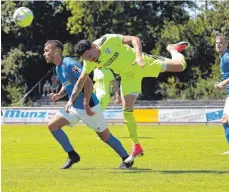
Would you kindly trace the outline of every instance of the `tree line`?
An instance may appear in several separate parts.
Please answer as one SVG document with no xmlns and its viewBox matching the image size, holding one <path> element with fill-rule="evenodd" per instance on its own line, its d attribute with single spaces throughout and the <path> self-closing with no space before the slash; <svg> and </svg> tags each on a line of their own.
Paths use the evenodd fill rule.
<svg viewBox="0 0 229 192">
<path fill-rule="evenodd" d="M 46 74 L 54 65 L 46 64 L 43 55 L 44 43 L 48 40 L 53 39 L 57 39 L 63 42 L 65 48 L 64 55 L 73 55 L 72 45 L 81 39 L 87 38 L 92 41 L 107 33 L 114 33 L 128 35 L 134 35 L 140 37 L 142 42 L 144 52 L 155 55 L 161 55 L 170 57 L 166 49 L 167 44 L 182 41 L 188 41 L 192 45 L 184 52 L 187 62 L 187 69 L 181 73 L 162 73 L 157 79 L 153 78 L 145 78 L 142 83 L 143 92 L 138 99 L 156 100 L 165 99 L 221 99 L 225 97 L 225 92 L 216 92 L 213 88 L 213 83 L 220 80 L 219 57 L 215 50 L 215 36 L 220 32 L 228 37 L 229 25 L 229 4 L 225 1 L 219 1 L 209 2 L 211 8 L 207 9 L 202 9 L 200 14 L 194 18 L 190 17 L 189 10 L 193 10 L 198 9 L 194 1 L 82 1 L 25 1 L 21 2 L 17 1 L 1 1 L 1 20 L 2 26 L 1 30 L 2 38 L 1 61 L 1 101 L 3 106 L 12 105 L 19 101 L 26 92 L 38 82 L 40 78 Z M 34 20 L 31 26 L 24 28 L 20 28 L 15 25 L 12 20 L 12 16 L 15 9 L 22 6 L 27 7 L 31 9 L 34 15 Z M 28 98 L 28 102 L 37 97 L 31 93 Z"/>
</svg>

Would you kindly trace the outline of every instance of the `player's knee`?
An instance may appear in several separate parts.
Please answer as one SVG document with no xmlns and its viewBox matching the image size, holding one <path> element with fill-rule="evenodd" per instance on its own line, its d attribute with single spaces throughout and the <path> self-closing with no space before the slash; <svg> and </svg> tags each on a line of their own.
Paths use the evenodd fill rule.
<svg viewBox="0 0 229 192">
<path fill-rule="evenodd" d="M 135 121 L 134 118 L 134 114 L 133 113 L 134 109 L 132 108 L 124 107 L 123 110 L 124 123 L 128 123 L 129 122 L 130 123 Z"/>
<path fill-rule="evenodd" d="M 110 133 L 108 129 L 107 129 L 102 132 L 97 132 L 97 134 L 101 140 L 105 142 L 109 139 L 110 135 Z"/>
<path fill-rule="evenodd" d="M 134 109 L 130 107 L 123 107 L 122 112 L 123 110 L 124 119 L 126 115 L 127 117 L 128 113 L 129 115 L 133 114 Z"/>
<path fill-rule="evenodd" d="M 55 123 L 49 122 L 48 124 L 48 128 L 51 132 L 55 132 L 53 131 L 57 130 L 56 125 L 55 127 Z"/>
<path fill-rule="evenodd" d="M 224 123 L 228 123 L 228 118 L 226 114 L 224 114 L 222 118 L 222 121 L 220 122 Z"/>
</svg>

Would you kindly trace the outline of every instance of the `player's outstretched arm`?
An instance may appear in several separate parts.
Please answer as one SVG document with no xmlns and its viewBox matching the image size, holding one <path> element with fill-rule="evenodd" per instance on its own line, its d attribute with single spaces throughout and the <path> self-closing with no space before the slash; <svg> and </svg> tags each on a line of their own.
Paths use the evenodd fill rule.
<svg viewBox="0 0 229 192">
<path fill-rule="evenodd" d="M 80 76 L 75 85 L 74 86 L 71 97 L 70 98 L 65 107 L 65 111 L 68 112 L 69 112 L 69 110 L 71 107 L 74 101 L 82 90 L 86 80 L 87 80 L 88 76 L 88 74 L 87 73 L 83 71 Z"/>
<path fill-rule="evenodd" d="M 95 114 L 91 109 L 89 105 L 89 104 L 93 90 L 93 83 L 91 79 L 90 78 L 89 76 L 85 82 L 84 87 L 84 102 L 83 104 L 86 111 L 87 115 L 92 116 Z"/>
</svg>

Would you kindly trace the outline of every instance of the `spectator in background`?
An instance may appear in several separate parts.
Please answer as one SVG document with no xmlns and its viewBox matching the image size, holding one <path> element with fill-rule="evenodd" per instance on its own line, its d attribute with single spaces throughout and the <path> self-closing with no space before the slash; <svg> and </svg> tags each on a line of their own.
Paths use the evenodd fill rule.
<svg viewBox="0 0 229 192">
<path fill-rule="evenodd" d="M 56 82 L 58 82 L 58 78 L 55 74 L 54 72 L 52 78 L 51 76 L 51 81 L 54 82 L 58 83 Z"/>
<path fill-rule="evenodd" d="M 51 89 L 52 93 L 58 93 L 59 88 L 58 79 L 58 78 L 55 74 L 54 72 L 53 75 L 51 78 L 52 84 Z"/>
<path fill-rule="evenodd" d="M 51 90 L 51 86 L 48 80 L 47 79 L 43 87 L 43 94 L 42 95 L 43 97 L 46 96 L 45 93 L 46 90 L 47 92 L 47 96 L 50 94 Z"/>
</svg>

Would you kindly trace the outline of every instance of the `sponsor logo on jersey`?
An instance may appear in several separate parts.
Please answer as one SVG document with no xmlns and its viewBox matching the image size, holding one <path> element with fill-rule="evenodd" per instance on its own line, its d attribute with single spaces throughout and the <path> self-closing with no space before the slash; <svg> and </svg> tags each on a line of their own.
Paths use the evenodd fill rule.
<svg viewBox="0 0 229 192">
<path fill-rule="evenodd" d="M 115 52 L 111 58 L 102 66 L 107 67 L 109 66 L 118 58 L 119 54 L 118 52 Z"/>
<path fill-rule="evenodd" d="M 81 70 L 76 66 L 75 65 L 72 69 L 72 71 L 74 71 L 80 74 L 81 72 Z"/>
<path fill-rule="evenodd" d="M 108 47 L 105 51 L 106 54 L 110 54 L 111 52 L 111 51 Z"/>
</svg>

